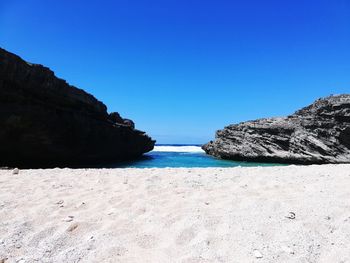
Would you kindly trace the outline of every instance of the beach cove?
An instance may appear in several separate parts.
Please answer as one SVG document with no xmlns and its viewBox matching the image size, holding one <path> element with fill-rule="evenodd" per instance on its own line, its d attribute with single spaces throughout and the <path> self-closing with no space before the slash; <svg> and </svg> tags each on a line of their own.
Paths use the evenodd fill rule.
<svg viewBox="0 0 350 263">
<path fill-rule="evenodd" d="M 0 263 L 350 263 L 350 1 L 151 1 L 78 1 L 0 1 Z"/>
</svg>

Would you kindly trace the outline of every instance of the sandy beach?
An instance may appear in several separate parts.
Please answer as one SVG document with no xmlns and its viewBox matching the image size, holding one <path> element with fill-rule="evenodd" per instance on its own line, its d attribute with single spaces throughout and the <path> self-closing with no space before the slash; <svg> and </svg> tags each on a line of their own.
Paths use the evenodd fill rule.
<svg viewBox="0 0 350 263">
<path fill-rule="evenodd" d="M 74 169 L 21 170 L 15 175 L 12 170 L 0 170 L 0 262 L 181 262 L 185 263 L 204 262 L 350 262 L 350 165 L 329 165 L 293 166 L 282 167 L 223 168 L 189 169 L 182 168 L 148 169 Z"/>
</svg>

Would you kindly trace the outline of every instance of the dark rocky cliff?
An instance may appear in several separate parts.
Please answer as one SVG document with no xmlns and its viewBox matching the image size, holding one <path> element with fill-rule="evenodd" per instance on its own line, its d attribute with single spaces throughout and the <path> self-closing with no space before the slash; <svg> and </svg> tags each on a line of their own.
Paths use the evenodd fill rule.
<svg viewBox="0 0 350 263">
<path fill-rule="evenodd" d="M 26 62 L 19 57 L 0 48 L 0 166 L 43 167 L 98 164 L 139 157 L 140 155 L 153 149 L 155 142 L 143 132 L 135 129 L 134 124 L 131 120 L 121 118 L 118 113 L 108 114 L 106 106 L 91 95 L 82 90 L 67 84 L 64 80 L 57 78 L 51 70 L 43 66 Z"/>
<path fill-rule="evenodd" d="M 289 116 L 280 118 L 269 118 L 250 121 L 228 126 L 221 130 L 217 131 L 215 140 L 203 145 L 205 152 L 214 156 L 225 159 L 249 161 L 306 164 L 341 163 L 350 163 L 350 95 L 337 95 L 317 100 L 311 105 L 300 110 Z"/>
</svg>

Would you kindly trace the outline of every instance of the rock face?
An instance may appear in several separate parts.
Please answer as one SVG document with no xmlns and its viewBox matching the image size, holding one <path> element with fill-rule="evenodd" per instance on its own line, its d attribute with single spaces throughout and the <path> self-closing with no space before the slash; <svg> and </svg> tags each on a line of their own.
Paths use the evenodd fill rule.
<svg viewBox="0 0 350 263">
<path fill-rule="evenodd" d="M 244 161 L 269 162 L 304 164 L 343 163 L 350 163 L 350 95 L 338 95 L 319 99 L 309 106 L 302 109 L 289 116 L 280 118 L 269 118 L 250 121 L 228 126 L 223 129 L 216 132 L 216 139 L 202 146 L 205 152 L 211 155 L 224 159 Z"/>
<path fill-rule="evenodd" d="M 91 95 L 66 83 L 64 80 L 57 78 L 51 70 L 41 65 L 27 63 L 19 57 L 0 48 L 0 166 L 39 167 L 48 167 L 77 165 L 82 166 L 135 158 L 153 149 L 155 142 L 143 132 L 135 129 L 134 124 L 131 120 L 121 118 L 117 112 L 108 114 L 106 106 Z"/>
</svg>

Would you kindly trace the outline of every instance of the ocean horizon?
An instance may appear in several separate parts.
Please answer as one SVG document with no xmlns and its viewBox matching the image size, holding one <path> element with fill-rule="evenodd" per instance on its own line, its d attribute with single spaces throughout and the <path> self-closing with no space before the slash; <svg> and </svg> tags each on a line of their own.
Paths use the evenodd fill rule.
<svg viewBox="0 0 350 263">
<path fill-rule="evenodd" d="M 221 167 L 223 168 L 228 167 L 245 167 L 268 166 L 280 166 L 284 164 L 237 161 L 219 159 L 210 155 L 207 155 L 201 147 L 203 144 L 156 144 L 153 150 L 145 154 L 137 160 L 121 162 L 111 166 L 110 168 L 198 168 Z"/>
</svg>

